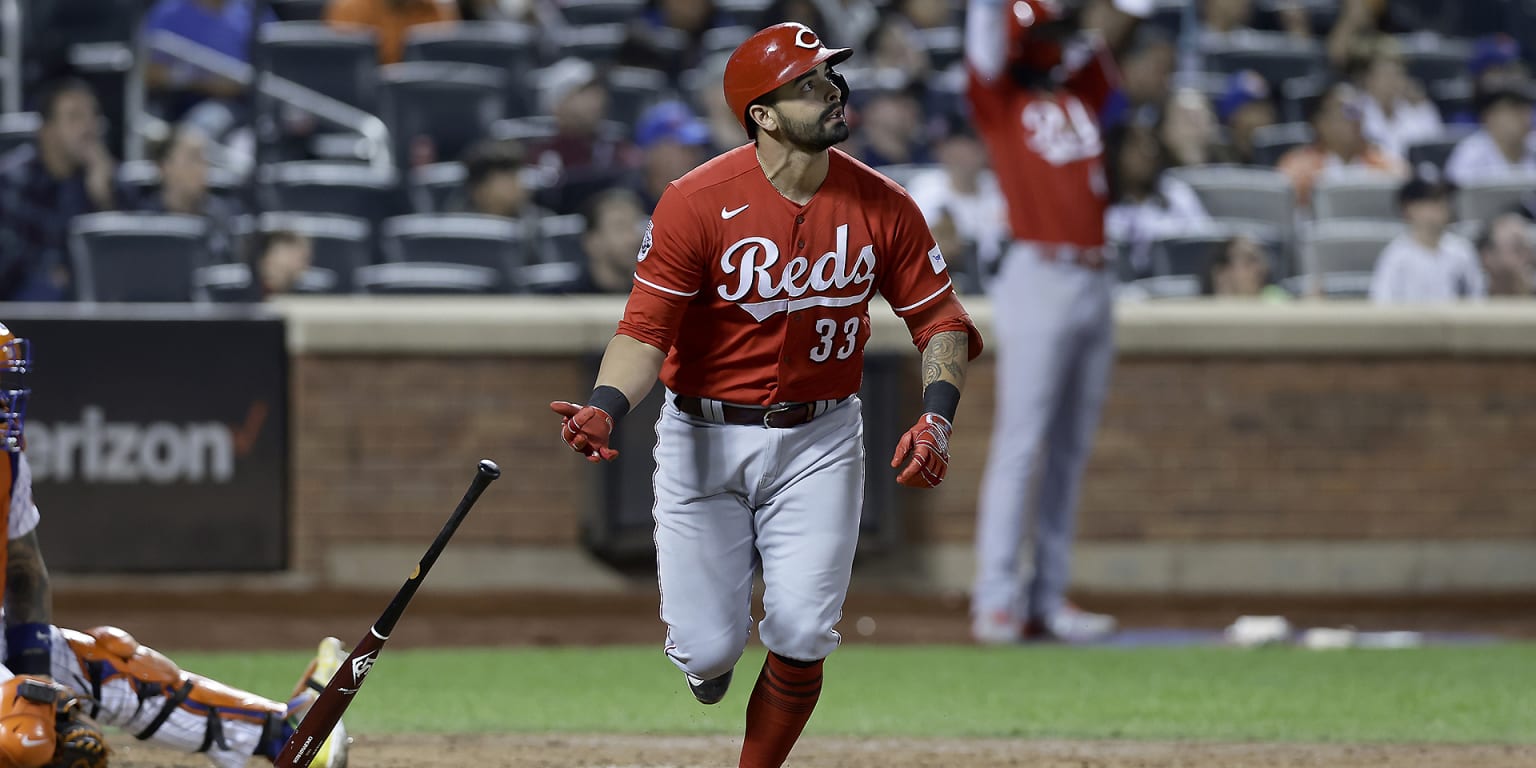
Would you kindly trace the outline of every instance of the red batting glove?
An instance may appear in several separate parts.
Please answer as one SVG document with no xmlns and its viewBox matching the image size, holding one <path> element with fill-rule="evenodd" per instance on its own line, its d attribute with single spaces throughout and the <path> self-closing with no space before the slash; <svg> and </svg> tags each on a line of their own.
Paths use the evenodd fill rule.
<svg viewBox="0 0 1536 768">
<path fill-rule="evenodd" d="M 903 467 L 897 478 L 898 483 L 910 487 L 925 488 L 938 486 L 943 480 L 947 472 L 949 455 L 948 448 L 952 425 L 946 418 L 934 413 L 925 413 L 912 428 L 903 435 L 899 442 L 891 463 L 892 468 Z"/>
<path fill-rule="evenodd" d="M 589 461 L 613 460 L 619 455 L 618 451 L 609 447 L 609 442 L 614 426 L 613 418 L 602 409 L 589 405 L 584 406 L 564 401 L 555 401 L 550 404 L 551 409 L 562 417 L 562 439 L 575 451 L 587 457 Z"/>
</svg>

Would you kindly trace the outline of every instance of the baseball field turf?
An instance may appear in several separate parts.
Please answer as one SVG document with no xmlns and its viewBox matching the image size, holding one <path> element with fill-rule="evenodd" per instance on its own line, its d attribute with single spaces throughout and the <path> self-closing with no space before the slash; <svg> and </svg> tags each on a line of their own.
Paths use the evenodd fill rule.
<svg viewBox="0 0 1536 768">
<path fill-rule="evenodd" d="M 1212 647 L 1146 648 L 847 646 L 827 663 L 827 686 L 809 729 L 805 765 L 969 766 L 1058 764 L 1044 756 L 1012 763 L 1005 758 L 1096 745 L 1093 754 L 1068 756 L 1060 765 L 1536 765 L 1536 644 L 1486 644 L 1398 650 L 1309 651 L 1285 648 L 1246 650 Z M 693 702 L 681 678 L 655 647 L 385 651 L 347 716 L 361 757 L 376 747 L 376 758 L 355 765 L 650 766 L 733 766 L 733 744 L 763 650 L 750 647 L 738 670 L 737 685 L 721 705 L 709 709 Z M 302 653 L 183 654 L 175 656 L 185 667 L 260 692 L 285 692 L 306 659 Z M 925 744 L 983 744 L 1004 756 L 997 761 L 939 749 L 937 758 L 915 759 Z M 491 755 L 420 762 L 434 743 L 485 745 Z M 660 750 L 675 762 L 652 762 L 643 756 L 667 736 L 699 736 Z M 903 756 L 870 754 L 868 762 L 845 752 L 885 744 Z M 843 745 L 844 755 L 818 762 L 829 746 Z M 1285 744 L 1307 745 L 1293 762 Z M 1197 757 L 1217 746 L 1238 753 Z M 1159 763 L 1155 755 L 1171 749 L 1178 757 Z M 688 762 L 699 749 L 713 762 Z M 1121 751 L 1134 756 L 1132 763 L 1115 761 Z M 457 739 L 432 734 L 479 734 Z"/>
</svg>

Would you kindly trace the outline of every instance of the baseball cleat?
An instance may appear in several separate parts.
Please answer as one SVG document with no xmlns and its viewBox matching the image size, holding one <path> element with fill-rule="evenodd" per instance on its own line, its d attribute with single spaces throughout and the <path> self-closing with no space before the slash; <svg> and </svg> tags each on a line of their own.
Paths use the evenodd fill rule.
<svg viewBox="0 0 1536 768">
<path fill-rule="evenodd" d="M 690 691 L 699 702 L 706 705 L 714 705 L 723 699 L 729 688 L 733 674 L 733 670 L 728 670 L 727 672 L 715 678 L 703 680 L 692 675 L 685 674 Z"/>
<path fill-rule="evenodd" d="M 328 637 L 319 642 L 316 655 L 310 662 L 289 701 L 290 725 L 295 726 L 307 714 L 309 707 L 329 682 L 346 659 L 347 653 L 340 640 L 334 637 Z M 312 768 L 345 768 L 351 739 L 348 735 L 343 721 L 338 721 L 324 743 L 316 753 L 311 763 Z"/>
</svg>

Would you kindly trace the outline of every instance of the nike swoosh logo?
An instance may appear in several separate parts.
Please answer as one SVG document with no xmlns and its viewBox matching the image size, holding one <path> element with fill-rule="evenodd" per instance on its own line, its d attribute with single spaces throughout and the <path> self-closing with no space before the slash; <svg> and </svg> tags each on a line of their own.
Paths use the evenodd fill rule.
<svg viewBox="0 0 1536 768">
<path fill-rule="evenodd" d="M 24 747 L 28 748 L 43 745 L 51 742 L 47 739 L 31 739 L 24 736 L 20 738 L 20 744 Z"/>
<path fill-rule="evenodd" d="M 747 204 L 733 210 L 728 210 L 722 207 L 721 214 L 722 219 L 729 220 L 747 209 L 750 204 Z"/>
</svg>

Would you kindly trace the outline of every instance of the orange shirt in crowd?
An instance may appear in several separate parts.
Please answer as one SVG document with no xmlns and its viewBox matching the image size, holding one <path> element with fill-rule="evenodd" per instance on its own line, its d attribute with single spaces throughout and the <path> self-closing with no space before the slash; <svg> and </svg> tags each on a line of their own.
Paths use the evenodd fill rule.
<svg viewBox="0 0 1536 768">
<path fill-rule="evenodd" d="M 415 25 L 459 20 L 457 6 L 449 0 L 331 0 L 326 9 L 325 20 L 335 26 L 352 25 L 364 26 L 374 29 L 378 36 L 379 59 L 382 65 L 402 61 L 406 30 Z"/>
<path fill-rule="evenodd" d="M 1410 169 L 1401 158 L 1372 144 L 1368 144 L 1360 155 L 1347 161 L 1337 156 L 1328 153 L 1318 145 L 1314 144 L 1294 148 L 1286 152 L 1277 163 L 1277 170 L 1289 178 L 1295 191 L 1297 205 L 1304 207 L 1310 204 L 1310 196 L 1317 181 L 1328 169 L 1346 167 L 1376 170 L 1406 179 Z"/>
</svg>

